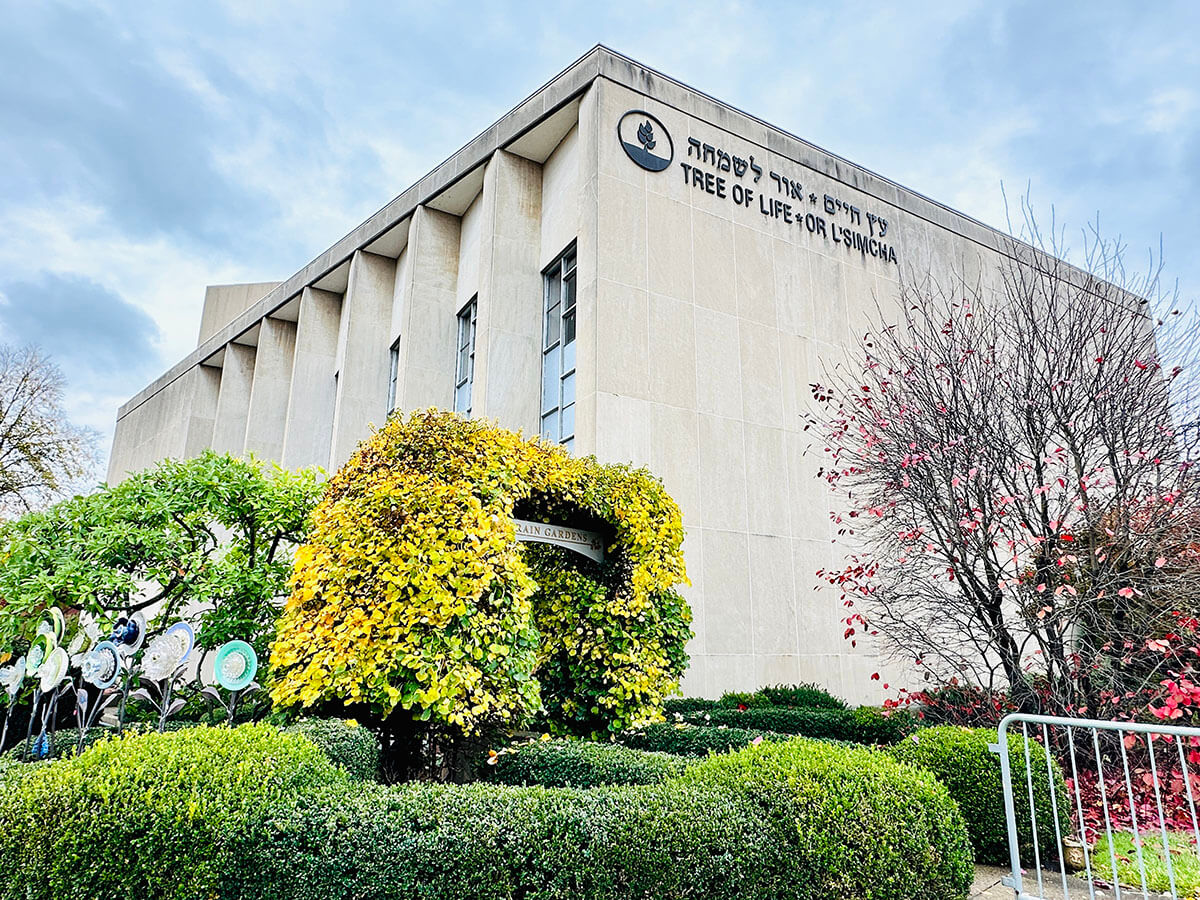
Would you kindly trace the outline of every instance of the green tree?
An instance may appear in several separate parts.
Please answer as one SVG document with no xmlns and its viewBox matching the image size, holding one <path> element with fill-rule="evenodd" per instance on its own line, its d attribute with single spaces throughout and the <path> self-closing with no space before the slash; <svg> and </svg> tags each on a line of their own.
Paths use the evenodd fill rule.
<svg viewBox="0 0 1200 900">
<path fill-rule="evenodd" d="M 208 452 L 187 461 L 167 460 L 120 483 L 26 515 L 0 528 L 0 649 L 31 636 L 44 609 L 81 610 L 106 620 L 123 611 L 144 609 L 160 622 L 185 618 L 196 627 L 199 647 L 209 650 L 234 637 L 250 641 L 264 658 L 277 616 L 276 600 L 287 592 L 293 548 L 306 538 L 310 513 L 322 490 L 318 470 L 290 472 L 255 461 Z"/>
</svg>

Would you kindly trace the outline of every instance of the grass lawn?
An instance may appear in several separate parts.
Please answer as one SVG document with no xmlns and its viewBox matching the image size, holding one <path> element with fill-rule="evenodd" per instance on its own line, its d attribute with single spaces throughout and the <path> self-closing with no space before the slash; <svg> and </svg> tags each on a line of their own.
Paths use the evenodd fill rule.
<svg viewBox="0 0 1200 900">
<path fill-rule="evenodd" d="M 1178 897 L 1193 897 L 1200 894 L 1200 862 L 1191 833 L 1175 832 L 1167 834 L 1171 853 L 1171 861 Z M 1141 836 L 1141 856 L 1145 868 L 1146 888 L 1153 891 L 1165 892 L 1171 889 L 1161 832 L 1144 832 Z M 1132 834 L 1127 832 L 1116 832 L 1112 838 L 1116 859 L 1119 883 L 1140 889 L 1142 884 L 1137 852 Z M 1112 864 L 1107 836 L 1102 834 L 1091 854 L 1091 865 L 1096 877 L 1110 880 L 1112 873 Z"/>
</svg>

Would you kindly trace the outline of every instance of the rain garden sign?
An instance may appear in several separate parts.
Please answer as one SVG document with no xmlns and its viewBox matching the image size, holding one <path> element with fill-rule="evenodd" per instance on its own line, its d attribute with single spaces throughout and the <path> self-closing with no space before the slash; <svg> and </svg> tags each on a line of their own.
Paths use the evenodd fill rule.
<svg viewBox="0 0 1200 900">
<path fill-rule="evenodd" d="M 598 563 L 603 562 L 604 552 L 604 543 L 599 533 L 587 530 L 537 522 L 513 518 L 517 540 L 523 542 L 536 542 L 556 545 L 576 552 Z"/>
</svg>

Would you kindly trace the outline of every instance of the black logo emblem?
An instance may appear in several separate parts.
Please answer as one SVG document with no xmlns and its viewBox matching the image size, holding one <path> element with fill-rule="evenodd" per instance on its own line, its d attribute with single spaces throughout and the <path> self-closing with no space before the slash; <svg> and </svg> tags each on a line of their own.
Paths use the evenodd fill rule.
<svg viewBox="0 0 1200 900">
<path fill-rule="evenodd" d="M 644 169 L 653 172 L 663 171 L 669 166 L 673 158 L 673 146 L 669 133 L 658 119 L 642 110 L 631 110 L 623 115 L 618 126 L 618 135 L 621 145 L 631 160 Z"/>
</svg>

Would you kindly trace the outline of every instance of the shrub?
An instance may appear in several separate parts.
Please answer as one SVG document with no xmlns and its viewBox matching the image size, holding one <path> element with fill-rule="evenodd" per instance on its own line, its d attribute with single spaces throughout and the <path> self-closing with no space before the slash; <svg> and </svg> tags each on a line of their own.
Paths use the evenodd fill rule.
<svg viewBox="0 0 1200 900">
<path fill-rule="evenodd" d="M 367 705 L 383 718 L 402 708 L 418 719 L 473 735 L 483 724 L 519 724 L 544 707 L 554 730 L 577 733 L 614 732 L 655 719 L 686 667 L 691 614 L 675 587 L 686 581 L 681 513 L 661 483 L 645 470 L 606 464 L 480 421 L 430 409 L 394 418 L 359 447 L 331 481 L 313 515 L 310 539 L 297 552 L 293 584 L 270 655 L 275 678 L 271 697 L 278 705 L 310 707 L 321 701 Z M 526 549 L 516 541 L 512 516 L 516 513 L 603 528 L 609 547 L 603 565 L 552 565 L 554 550 Z M 568 572 L 541 589 L 530 569 L 546 574 Z"/>
<path fill-rule="evenodd" d="M 813 709 L 847 709 L 846 703 L 815 684 L 799 684 L 797 685 L 781 685 L 764 687 L 755 692 L 727 692 L 714 704 L 716 708 L 743 709 L 770 707 Z"/>
<path fill-rule="evenodd" d="M 32 768 L 0 796 L 0 892 L 3 896 L 117 898 L 140 896 L 163 898 L 206 898 L 212 896 L 228 863 L 231 839 L 263 810 L 305 791 L 346 780 L 310 741 L 261 725 L 246 725 L 235 729 L 200 727 L 167 734 L 133 734 L 100 743 L 76 757 Z"/>
<path fill-rule="evenodd" d="M 768 700 L 770 706 L 813 709 L 821 708 L 840 709 L 848 708 L 846 702 L 815 684 L 809 683 L 803 683 L 794 685 L 785 685 L 767 686 L 760 689 L 759 694 Z"/>
<path fill-rule="evenodd" d="M 781 743 L 767 743 L 695 763 L 681 779 L 694 784 L 722 786 L 740 796 L 761 811 L 770 831 L 772 856 L 781 845 L 785 851 L 771 860 L 789 896 L 879 898 L 889 897 L 964 898 L 974 874 L 969 841 L 963 818 L 944 787 L 927 773 L 900 766 L 885 754 L 863 748 L 844 748 L 804 739 Z"/>
<path fill-rule="evenodd" d="M 681 773 L 688 763 L 684 759 L 665 753 L 645 752 L 610 743 L 560 740 L 525 744 L 502 751 L 496 756 L 492 776 L 493 780 L 510 785 L 540 785 L 548 787 L 586 787 L 659 783 Z"/>
<path fill-rule="evenodd" d="M 976 858 L 979 862 L 1002 865 L 1009 863 L 1007 832 L 999 756 L 988 750 L 988 745 L 996 740 L 996 731 L 989 729 L 973 729 L 947 725 L 923 729 L 889 750 L 897 759 L 927 769 L 945 786 L 958 805 L 966 821 Z M 1069 805 L 1062 774 L 1056 762 L 1051 764 L 1057 796 L 1053 803 L 1046 775 L 1046 752 L 1040 744 L 1030 742 L 1030 758 L 1039 844 L 1043 859 L 1056 858 L 1055 847 L 1054 806 L 1056 801 L 1063 835 L 1070 832 Z M 1033 829 L 1030 821 L 1024 749 L 1020 740 L 1011 742 L 1009 752 L 1019 839 L 1023 858 L 1033 859 Z"/>
<path fill-rule="evenodd" d="M 616 739 L 624 746 L 644 751 L 654 751 L 683 756 L 698 757 L 742 748 L 760 739 L 766 741 L 779 741 L 788 740 L 790 736 L 737 728 L 700 726 L 684 723 L 658 723 L 623 733 Z"/>
<path fill-rule="evenodd" d="M 912 727 L 911 717 L 897 710 L 888 715 L 867 706 L 851 710 L 827 709 L 794 709 L 769 707 L 743 709 L 715 709 L 706 713 L 699 712 L 686 715 L 685 720 L 694 724 L 758 730 L 793 735 L 865 744 L 893 744 L 900 740 Z"/>
<path fill-rule="evenodd" d="M 669 719 L 676 714 L 684 714 L 699 711 L 704 711 L 715 708 L 717 701 L 705 698 L 673 697 L 664 701 L 663 707 L 665 715 Z"/>
<path fill-rule="evenodd" d="M 698 770 L 660 784 L 576 790 L 475 785 L 344 785 L 299 798 L 293 805 L 273 809 L 261 826 L 245 834 L 220 895 L 229 900 L 325 900 L 329 898 L 435 897 L 444 900 L 623 900 L 634 896 L 664 900 L 774 900 L 782 896 L 814 900 L 841 897 L 899 900 L 917 896 L 939 900 L 962 897 L 972 877 L 969 844 L 957 808 L 930 774 L 896 764 L 887 755 L 802 741 L 756 748 L 696 764 Z"/>
<path fill-rule="evenodd" d="M 787 849 L 771 840 L 771 832 L 757 808 L 718 786 L 684 784 L 674 781 L 658 785 L 569 789 L 522 788 L 497 785 L 354 785 L 306 797 L 289 807 L 276 809 L 262 826 L 246 836 L 220 895 L 227 900 L 325 900 L 332 898 L 435 897 L 441 900 L 626 900 L 631 897 L 653 897 L 657 900 L 764 900 L 793 895 L 771 864 Z"/>
<path fill-rule="evenodd" d="M 374 780 L 379 772 L 380 748 L 378 739 L 372 731 L 357 724 L 352 720 L 303 718 L 283 730 L 287 733 L 300 734 L 312 741 L 332 763 L 342 768 L 352 777 L 359 780 Z"/>
</svg>

